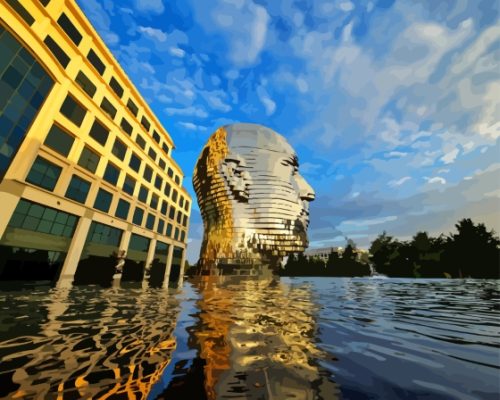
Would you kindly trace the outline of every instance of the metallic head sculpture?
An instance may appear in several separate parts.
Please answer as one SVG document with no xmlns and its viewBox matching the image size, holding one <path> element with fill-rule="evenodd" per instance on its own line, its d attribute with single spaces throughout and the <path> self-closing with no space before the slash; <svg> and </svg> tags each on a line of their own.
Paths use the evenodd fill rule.
<svg viewBox="0 0 500 400">
<path fill-rule="evenodd" d="M 298 171 L 298 159 L 293 149 L 283 137 L 271 129 L 259 125 L 242 123 L 221 127 L 210 137 L 196 164 L 193 176 L 193 182 L 204 224 L 204 234 L 199 263 L 203 271 L 210 271 L 222 265 L 242 266 L 255 265 L 265 265 L 275 268 L 279 263 L 282 257 L 292 252 L 302 251 L 307 247 L 308 205 L 314 198 L 314 192 Z"/>
</svg>

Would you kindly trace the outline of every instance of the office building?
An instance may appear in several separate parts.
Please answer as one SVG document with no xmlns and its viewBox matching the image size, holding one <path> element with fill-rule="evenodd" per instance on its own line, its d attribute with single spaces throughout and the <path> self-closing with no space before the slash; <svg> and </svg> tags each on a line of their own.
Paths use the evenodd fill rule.
<svg viewBox="0 0 500 400">
<path fill-rule="evenodd" d="M 49 279 L 59 282 L 92 283 L 96 281 L 109 281 L 113 276 L 124 281 L 154 280 L 166 286 L 169 279 L 182 279 L 186 248 L 191 199 L 182 185 L 183 173 L 172 157 L 173 141 L 77 5 L 73 0 L 3 0 L 0 6 L 0 280 L 24 279 Z"/>
</svg>

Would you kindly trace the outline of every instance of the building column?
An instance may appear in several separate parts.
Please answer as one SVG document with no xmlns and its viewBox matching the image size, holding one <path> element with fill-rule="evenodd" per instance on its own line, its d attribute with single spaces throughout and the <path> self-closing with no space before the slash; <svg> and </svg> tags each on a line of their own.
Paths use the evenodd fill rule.
<svg viewBox="0 0 500 400">
<path fill-rule="evenodd" d="M 180 269 L 178 284 L 178 287 L 182 287 L 184 279 L 184 272 L 186 257 L 186 248 L 183 248 L 182 253 Z"/>
<path fill-rule="evenodd" d="M 149 279 L 151 271 L 153 259 L 154 259 L 156 247 L 157 240 L 153 238 L 151 240 L 150 238 L 150 243 L 144 268 L 143 281 L 143 287 L 147 287 L 149 283 Z"/>
<path fill-rule="evenodd" d="M 71 287 L 76 271 L 86 240 L 92 220 L 86 213 L 79 220 L 70 245 L 56 286 L 59 288 L 66 287 Z"/>
<path fill-rule="evenodd" d="M 120 286 L 122 275 L 123 268 L 125 261 L 128 249 L 131 236 L 131 231 L 127 229 L 123 231 L 120 242 L 119 247 L 117 254 L 121 256 L 123 255 L 119 263 L 121 266 L 121 271 L 117 272 L 113 275 L 113 279 L 112 286 L 117 287 L 115 286 Z"/>
<path fill-rule="evenodd" d="M 174 246 L 172 243 L 168 243 L 168 251 L 166 263 L 166 267 L 165 271 L 163 284 L 162 287 L 164 288 L 168 288 L 172 261 L 173 257 L 173 252 Z"/>
<path fill-rule="evenodd" d="M 18 203 L 21 198 L 23 190 L 20 185 L 16 185 L 12 182 L 7 182 L 3 181 L 1 186 L 0 197 L 0 202 L 2 209 L 2 218 L 0 218 L 0 240 L 4 234 L 13 213 L 16 208 Z"/>
</svg>

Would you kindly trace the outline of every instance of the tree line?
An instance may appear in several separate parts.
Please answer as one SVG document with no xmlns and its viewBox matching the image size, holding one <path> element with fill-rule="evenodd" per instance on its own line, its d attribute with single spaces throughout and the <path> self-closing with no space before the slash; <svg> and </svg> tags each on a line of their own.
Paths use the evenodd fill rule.
<svg viewBox="0 0 500 400">
<path fill-rule="evenodd" d="M 368 259 L 360 259 L 354 244 L 348 244 L 342 253 L 332 249 L 326 262 L 315 257 L 308 257 L 301 253 L 296 255 L 290 255 L 284 267 L 279 274 L 285 276 L 327 276 L 338 277 L 369 276 L 374 270 L 378 273 L 391 277 L 454 278 L 468 277 L 477 278 L 500 278 L 500 240 L 493 230 L 488 231 L 485 225 L 481 223 L 476 224 L 470 219 L 461 219 L 455 226 L 458 232 L 447 235 L 442 234 L 436 237 L 432 237 L 426 232 L 418 232 L 409 241 L 401 241 L 383 232 L 371 243 Z"/>
</svg>

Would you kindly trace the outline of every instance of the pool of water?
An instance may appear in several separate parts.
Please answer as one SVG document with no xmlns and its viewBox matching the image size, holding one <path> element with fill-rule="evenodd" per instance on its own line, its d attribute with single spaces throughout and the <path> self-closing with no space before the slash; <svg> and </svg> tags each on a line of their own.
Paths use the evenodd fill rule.
<svg viewBox="0 0 500 400">
<path fill-rule="evenodd" d="M 93 398 L 198 399 L 240 398 L 251 399 L 498 399 L 500 395 L 500 280 L 440 280 L 317 278 L 284 278 L 253 280 L 232 277 L 204 278 L 186 282 L 181 289 L 157 290 L 130 285 L 118 288 L 87 286 L 59 289 L 39 284 L 3 284 L 0 288 L 0 398 L 87 399 Z"/>
</svg>

